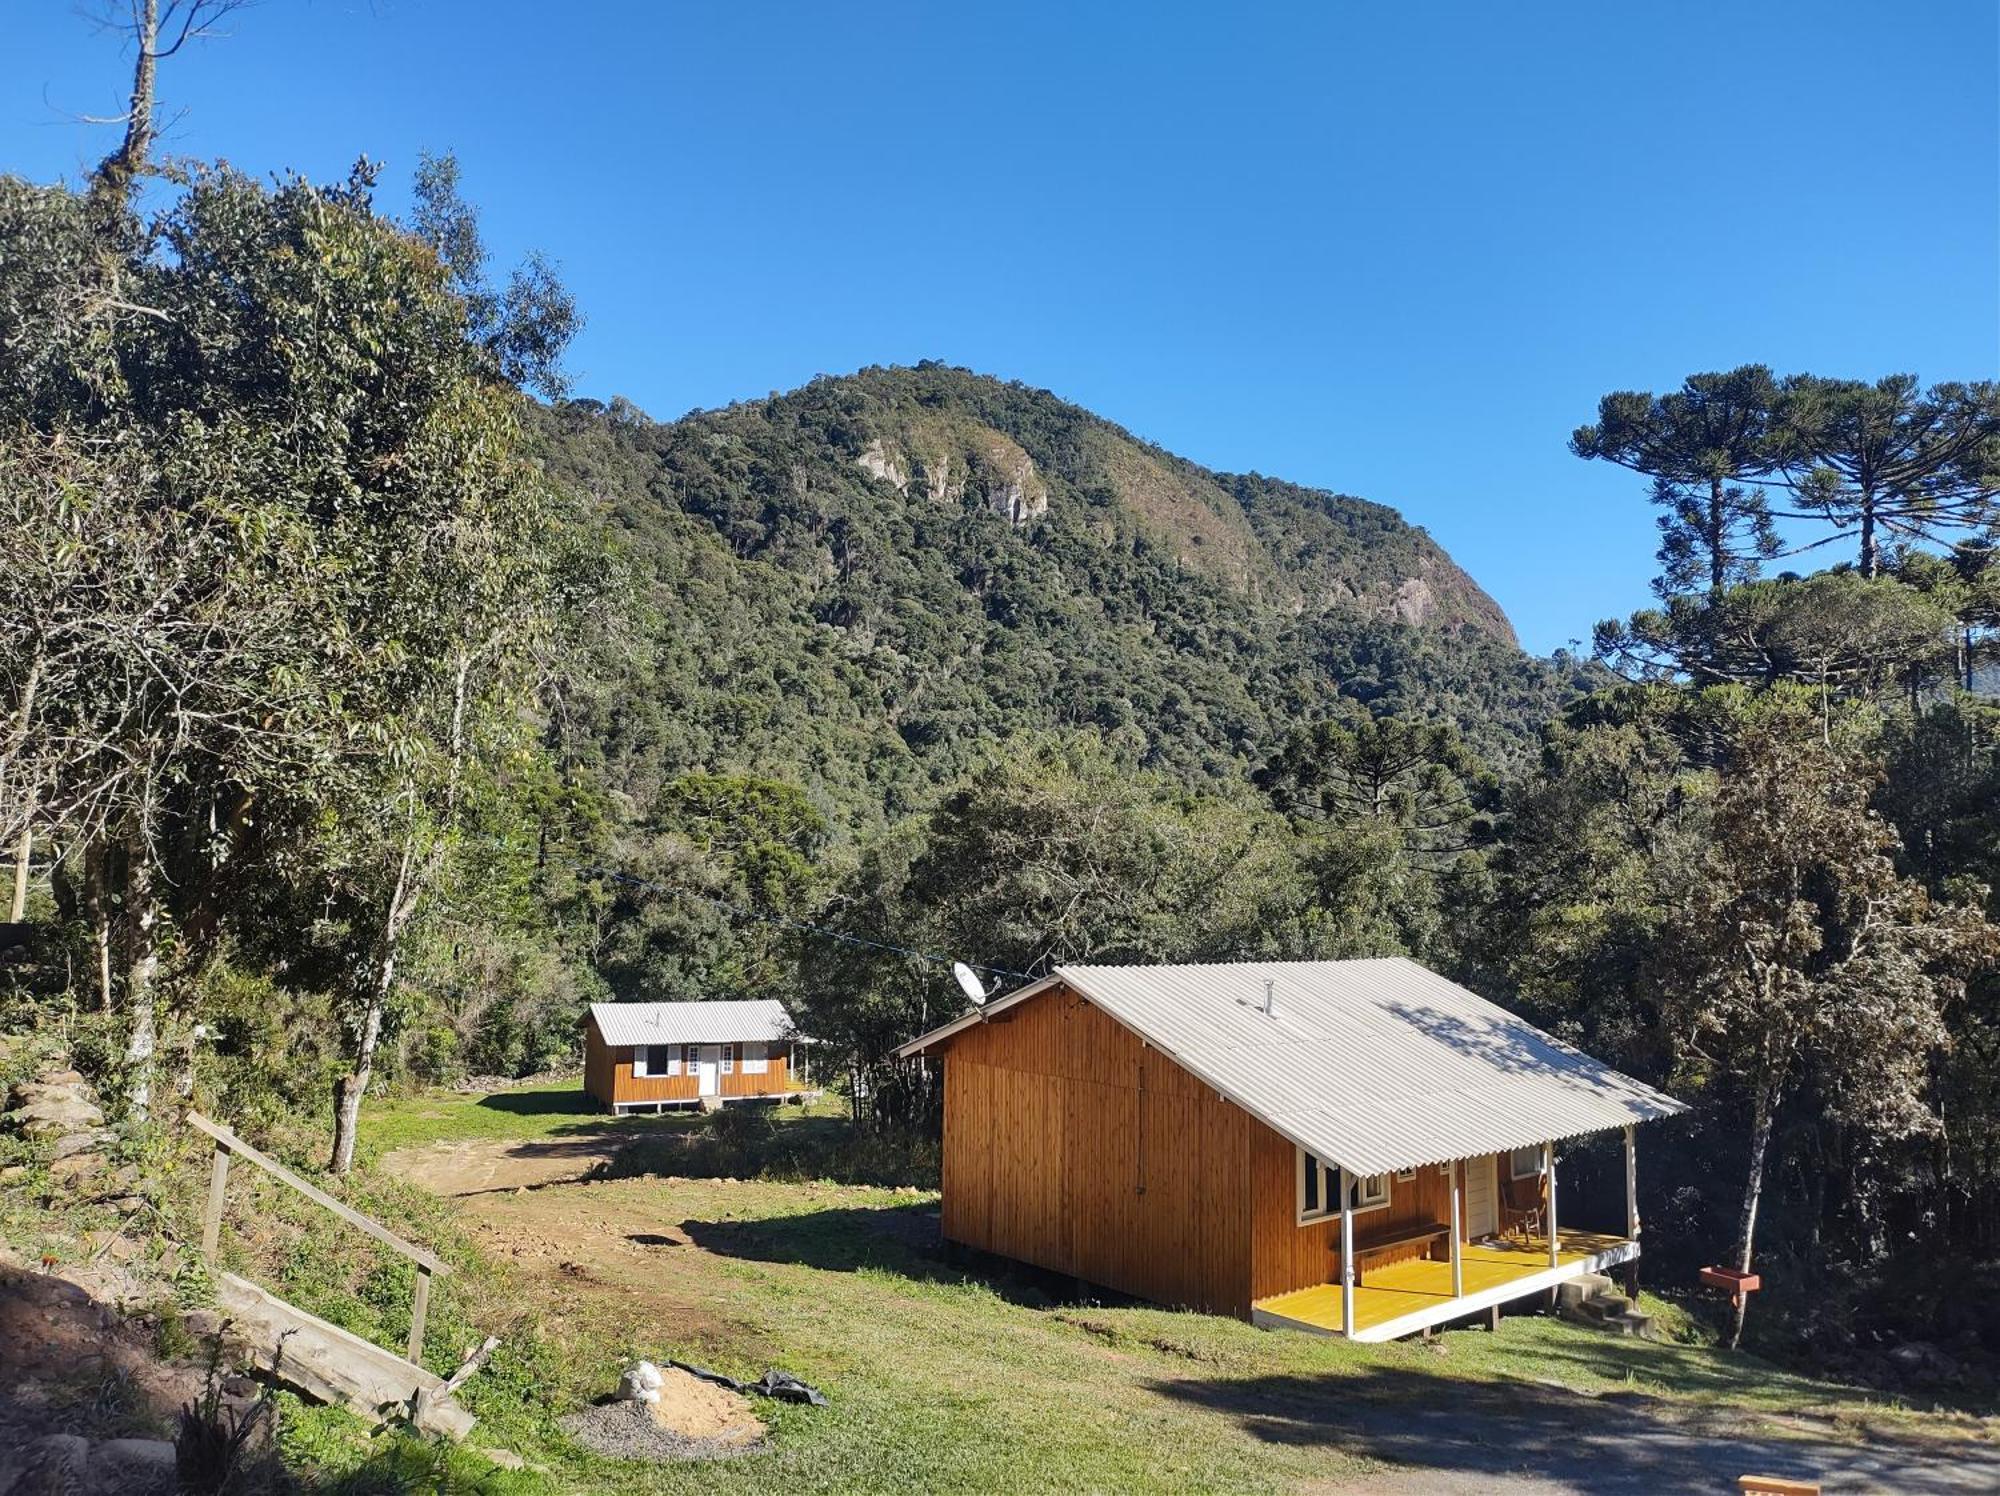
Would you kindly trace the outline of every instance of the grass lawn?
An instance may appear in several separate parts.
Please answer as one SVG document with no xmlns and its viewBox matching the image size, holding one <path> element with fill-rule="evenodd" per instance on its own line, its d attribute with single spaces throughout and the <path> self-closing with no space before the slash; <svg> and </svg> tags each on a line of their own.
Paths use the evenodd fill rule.
<svg viewBox="0 0 2000 1496">
<path fill-rule="evenodd" d="M 508 1343 L 464 1395 L 482 1423 L 473 1440 L 516 1450 L 542 1472 L 495 1476 L 496 1489 L 654 1492 L 1111 1489 L 1296 1490 L 1410 1462 L 1456 1469 L 1552 1469 L 1601 1449 L 1614 1461 L 1650 1429 L 1693 1443 L 1774 1439 L 1789 1449 L 1846 1448 L 1863 1433 L 1985 1442 L 1991 1429 L 1973 1418 L 1927 1415 L 1698 1344 L 1650 1344 L 1524 1315 L 1501 1328 L 1374 1347 L 1273 1331 L 1214 1316 L 1059 1298 L 1031 1274 L 949 1265 L 936 1253 L 934 1192 L 812 1180 L 705 1177 L 693 1167 L 435 1200 L 378 1173 L 356 1183 L 367 1203 L 464 1265 L 433 1299 L 432 1363 L 448 1371 L 456 1346 L 490 1330 Z M 559 1416 L 611 1388 L 621 1367 L 639 1356 L 694 1360 L 747 1378 L 777 1365 L 821 1386 L 832 1402 L 825 1410 L 759 1405 L 774 1429 L 770 1452 L 694 1466 L 611 1463 L 577 1448 L 556 1427 Z M 605 1126 L 639 1130 L 682 1160 L 694 1118 L 609 1118 L 585 1111 L 576 1086 L 551 1085 L 491 1097 L 436 1095 L 386 1100 L 364 1116 L 366 1157 L 435 1142 L 471 1144 L 545 1140 Z M 395 1265 L 368 1267 L 313 1227 L 302 1237 L 280 1222 L 244 1249 L 304 1303 L 394 1345 L 406 1289 Z M 372 1450 L 358 1422 L 334 1411 L 298 1409 L 285 1436 L 292 1457 L 334 1475 L 364 1465 Z M 752 1141 L 797 1172 L 799 1135 L 825 1136 L 845 1124 L 785 1108 Z M 1587 1478 L 1584 1489 L 1651 1489 L 1615 1480 Z M 1646 1302 L 1668 1324 L 1681 1319 L 1670 1304 Z"/>
<path fill-rule="evenodd" d="M 357 1147 L 364 1159 L 372 1160 L 398 1148 L 434 1143 L 499 1139 L 539 1141 L 603 1130 L 685 1129 L 694 1118 L 684 1112 L 614 1115 L 601 1109 L 583 1093 L 581 1078 L 534 1083 L 496 1093 L 470 1094 L 431 1091 L 371 1101 L 365 1110 Z"/>
</svg>

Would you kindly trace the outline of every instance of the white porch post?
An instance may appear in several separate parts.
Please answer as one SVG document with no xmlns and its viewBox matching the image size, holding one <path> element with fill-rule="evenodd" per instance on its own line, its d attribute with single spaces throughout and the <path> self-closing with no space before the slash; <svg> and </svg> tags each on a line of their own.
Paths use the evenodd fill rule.
<svg viewBox="0 0 2000 1496">
<path fill-rule="evenodd" d="M 1551 1268 L 1559 1264 L 1559 1244 L 1557 1214 L 1557 1186 L 1553 1142 L 1544 1144 L 1543 1153 L 1547 1187 L 1548 1260 Z"/>
<path fill-rule="evenodd" d="M 1351 1337 L 1354 1332 L 1354 1278 L 1352 1196 L 1349 1177 L 1343 1167 L 1339 1172 L 1341 1199 L 1340 1221 L 1343 1334 Z"/>
<path fill-rule="evenodd" d="M 1636 1241 L 1641 1233 L 1637 1199 L 1635 1126 L 1627 1125 L 1624 1130 L 1626 1193 L 1626 1219 L 1628 1240 Z"/>
<path fill-rule="evenodd" d="M 1464 1295 L 1461 1231 L 1463 1216 L 1461 1201 L 1460 1163 L 1455 1161 L 1448 1165 L 1450 1177 L 1450 1231 L 1449 1240 L 1453 1298 L 1460 1298 Z"/>
</svg>

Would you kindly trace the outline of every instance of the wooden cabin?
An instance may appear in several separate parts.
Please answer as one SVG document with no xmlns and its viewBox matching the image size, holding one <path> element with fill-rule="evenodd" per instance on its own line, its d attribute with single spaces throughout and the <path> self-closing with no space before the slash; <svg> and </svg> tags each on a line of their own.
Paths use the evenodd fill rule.
<svg viewBox="0 0 2000 1496">
<path fill-rule="evenodd" d="M 722 1105 L 729 1102 L 777 1098 L 799 1091 L 803 1084 L 803 1047 L 781 1002 L 754 1000 L 593 1004 L 586 1023 L 584 1085 L 587 1093 L 613 1112 Z"/>
<path fill-rule="evenodd" d="M 1363 1340 L 1391 1340 L 1638 1257 L 1635 1125 L 1685 1108 L 1413 962 L 1394 960 L 1065 968 L 933 1030 L 899 1051 L 944 1065 L 942 1228 L 945 1239 L 1158 1302 Z M 1628 1168 L 1624 1219 L 1598 1231 L 1561 1219 L 1554 1178 L 1557 1144 L 1605 1131 L 1623 1133 Z"/>
</svg>

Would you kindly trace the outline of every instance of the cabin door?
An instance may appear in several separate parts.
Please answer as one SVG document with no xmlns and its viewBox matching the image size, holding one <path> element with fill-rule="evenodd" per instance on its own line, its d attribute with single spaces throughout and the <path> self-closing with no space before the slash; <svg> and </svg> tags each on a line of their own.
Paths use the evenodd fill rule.
<svg viewBox="0 0 2000 1496">
<path fill-rule="evenodd" d="M 719 1073 L 720 1047 L 716 1045 L 702 1045 L 699 1050 L 698 1066 L 699 1084 L 699 1094 L 703 1096 L 719 1095 Z"/>
<path fill-rule="evenodd" d="M 1464 1230 L 1466 1238 L 1475 1241 L 1493 1235 L 1498 1229 L 1498 1194 L 1495 1155 L 1465 1160 L 1464 1208 L 1465 1212 Z"/>
</svg>

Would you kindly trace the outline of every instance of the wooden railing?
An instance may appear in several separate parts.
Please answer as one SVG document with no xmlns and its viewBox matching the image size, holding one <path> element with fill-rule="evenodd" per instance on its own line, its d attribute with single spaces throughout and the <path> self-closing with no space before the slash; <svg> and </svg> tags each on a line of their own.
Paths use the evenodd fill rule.
<svg viewBox="0 0 2000 1496">
<path fill-rule="evenodd" d="M 406 1359 L 420 1365 L 432 1277 L 448 1276 L 453 1269 L 425 1249 L 408 1242 L 380 1224 L 329 1195 L 247 1143 L 227 1127 L 191 1110 L 186 1115 L 187 1124 L 214 1140 L 215 1147 L 207 1202 L 203 1219 L 202 1256 L 213 1267 L 219 1242 L 230 1160 L 237 1155 L 412 1261 L 417 1270 Z"/>
</svg>

